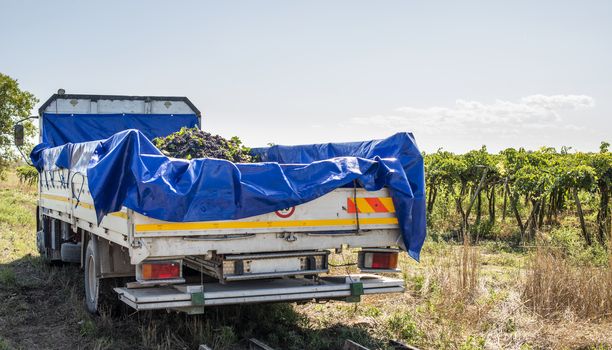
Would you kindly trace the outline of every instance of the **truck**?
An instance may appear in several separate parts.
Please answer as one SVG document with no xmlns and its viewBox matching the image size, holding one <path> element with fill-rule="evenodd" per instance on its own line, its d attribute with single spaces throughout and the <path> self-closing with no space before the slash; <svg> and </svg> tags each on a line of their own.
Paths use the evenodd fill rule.
<svg viewBox="0 0 612 350">
<path fill-rule="evenodd" d="M 151 202 L 155 208 L 136 207 L 124 200 L 116 204 L 112 212 L 100 212 L 100 198 L 124 195 L 127 190 L 123 184 L 111 185 L 121 175 L 114 164 L 102 175 L 91 171 L 103 145 L 114 144 L 110 153 L 135 152 L 117 146 L 118 141 L 108 141 L 111 135 L 132 135 L 137 130 L 148 139 L 169 134 L 183 127 L 202 127 L 202 114 L 187 97 L 131 96 L 68 94 L 61 90 L 40 106 L 38 118 L 41 144 L 32 151 L 32 159 L 39 170 L 36 239 L 39 252 L 45 260 L 79 264 L 84 272 L 85 306 L 89 312 L 96 313 L 109 294 L 137 311 L 162 309 L 180 311 L 192 314 L 203 313 L 206 307 L 232 304 L 340 300 L 357 303 L 363 295 L 404 292 L 404 280 L 397 278 L 399 254 L 408 248 L 400 226 L 402 222 L 391 188 L 366 189 L 355 180 L 295 205 L 241 218 L 193 220 L 162 220 L 164 213 L 176 212 L 181 205 L 161 197 Z M 351 257 L 346 265 L 356 265 L 358 273 L 330 274 L 330 254 L 340 252 Z M 267 208 L 278 206 L 272 195 Z M 142 191 L 133 197 L 140 201 L 147 191 Z M 101 180 L 105 183 L 104 188 L 95 187 Z M 16 140 L 22 137 L 16 128 Z M 213 201 L 208 210 L 215 210 Z M 421 162 L 416 172 L 423 170 Z M 129 157 L 120 153 L 119 158 Z"/>
</svg>

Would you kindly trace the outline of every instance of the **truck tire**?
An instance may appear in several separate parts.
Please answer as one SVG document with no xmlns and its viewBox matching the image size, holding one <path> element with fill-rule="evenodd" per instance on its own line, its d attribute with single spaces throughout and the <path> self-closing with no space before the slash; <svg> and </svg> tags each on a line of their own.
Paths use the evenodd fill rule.
<svg viewBox="0 0 612 350">
<path fill-rule="evenodd" d="M 93 314 L 98 313 L 98 309 L 100 302 L 100 284 L 101 280 L 99 277 L 100 266 L 99 265 L 99 259 L 95 243 L 94 242 L 94 237 L 88 241 L 85 257 L 84 272 L 85 300 L 85 304 L 87 311 Z"/>
<path fill-rule="evenodd" d="M 112 287 L 120 287 L 123 280 L 120 278 L 100 278 L 100 258 L 97 246 L 97 242 L 93 237 L 88 241 L 85 253 L 84 268 L 85 304 L 87 311 L 93 314 L 98 314 L 101 312 L 109 313 L 111 315 L 122 313 L 125 309 L 118 302 L 117 295 Z"/>
</svg>

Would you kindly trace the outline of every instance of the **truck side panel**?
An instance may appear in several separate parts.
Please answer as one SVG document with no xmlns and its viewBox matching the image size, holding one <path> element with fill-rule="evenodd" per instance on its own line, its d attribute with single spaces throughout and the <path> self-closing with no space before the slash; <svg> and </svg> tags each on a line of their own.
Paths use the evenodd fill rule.
<svg viewBox="0 0 612 350">
<path fill-rule="evenodd" d="M 61 169 L 47 174 L 47 179 L 42 178 L 41 183 L 40 205 L 43 210 L 43 214 L 72 224 L 74 228 L 80 228 L 130 249 L 131 261 L 135 264 L 147 258 L 193 255 L 203 255 L 214 251 L 218 254 L 229 254 L 274 251 L 289 251 L 339 248 L 345 245 L 356 247 L 374 247 L 397 246 L 401 242 L 394 209 L 386 189 L 373 192 L 341 188 L 310 202 L 284 210 L 239 220 L 180 223 L 167 222 L 153 219 L 127 209 L 107 215 L 98 227 L 91 196 L 84 176 L 70 176 L 67 170 Z"/>
</svg>

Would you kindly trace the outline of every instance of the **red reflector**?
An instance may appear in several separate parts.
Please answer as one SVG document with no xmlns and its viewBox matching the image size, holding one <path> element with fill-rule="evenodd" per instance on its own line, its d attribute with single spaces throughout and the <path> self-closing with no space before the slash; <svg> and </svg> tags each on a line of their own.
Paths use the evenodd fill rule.
<svg viewBox="0 0 612 350">
<path fill-rule="evenodd" d="M 397 269 L 398 253 L 394 252 L 366 252 L 365 255 L 364 267 L 374 269 Z"/>
<path fill-rule="evenodd" d="M 180 263 L 176 262 L 170 263 L 142 263 L 142 278 L 146 280 L 159 279 L 171 279 L 180 277 Z"/>
</svg>

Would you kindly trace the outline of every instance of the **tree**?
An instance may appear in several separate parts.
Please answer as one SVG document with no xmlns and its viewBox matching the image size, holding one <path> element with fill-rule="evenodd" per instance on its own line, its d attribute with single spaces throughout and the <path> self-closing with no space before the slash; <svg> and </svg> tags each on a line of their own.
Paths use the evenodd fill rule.
<svg viewBox="0 0 612 350">
<path fill-rule="evenodd" d="M 592 245 L 592 239 L 585 222 L 583 207 L 578 195 L 579 191 L 591 191 L 596 181 L 596 174 L 595 169 L 588 165 L 584 165 L 588 162 L 588 155 L 582 154 L 577 154 L 566 166 L 561 182 L 568 188 L 575 202 L 577 213 L 581 228 L 582 233 L 585 240 L 588 245 Z"/>
<path fill-rule="evenodd" d="M 597 188 L 600 196 L 600 200 L 597 215 L 597 222 L 598 228 L 597 239 L 603 245 L 606 237 L 612 235 L 612 219 L 610 215 L 610 208 L 609 204 L 612 190 L 612 153 L 608 152 L 609 143 L 602 142 L 602 146 L 599 154 L 594 154 L 590 156 L 591 161 L 589 165 L 594 169 L 595 173 Z"/>
<path fill-rule="evenodd" d="M 18 120 L 28 117 L 34 106 L 38 101 L 31 92 L 21 90 L 17 81 L 6 75 L 0 73 L 0 179 L 4 176 L 6 170 L 12 161 L 16 161 L 16 156 L 13 137 L 13 127 Z M 25 134 L 26 138 L 34 135 L 35 131 L 34 126 L 28 122 L 25 125 Z"/>
<path fill-rule="evenodd" d="M 465 171 L 465 164 L 460 157 L 455 155 L 452 153 L 440 149 L 435 153 L 424 157 L 425 159 L 427 191 L 427 214 L 431 215 L 437 196 L 439 188 L 445 188 L 450 192 L 459 180 L 459 174 Z"/>
<path fill-rule="evenodd" d="M 479 226 L 481 215 L 481 192 L 487 184 L 489 179 L 488 174 L 490 172 L 496 171 L 494 163 L 485 146 L 478 150 L 473 150 L 458 158 L 462 167 L 456 167 L 458 174 L 457 174 L 460 186 L 459 194 L 455 196 L 457 212 L 462 216 L 462 222 L 460 228 L 460 232 L 463 236 L 465 242 L 469 239 L 470 231 L 469 227 L 470 223 L 469 221 L 471 210 L 476 202 L 476 234 L 473 241 L 477 242 L 479 237 Z M 467 202 L 467 207 L 463 207 Z"/>
</svg>

